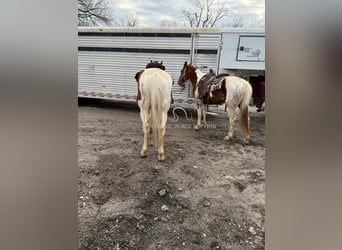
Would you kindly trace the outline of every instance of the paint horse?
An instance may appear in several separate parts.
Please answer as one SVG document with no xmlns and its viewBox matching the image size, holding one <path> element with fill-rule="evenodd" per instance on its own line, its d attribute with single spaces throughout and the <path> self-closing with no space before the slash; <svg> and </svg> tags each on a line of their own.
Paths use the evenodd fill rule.
<svg viewBox="0 0 342 250">
<path fill-rule="evenodd" d="M 252 93 L 251 85 L 244 79 L 234 76 L 230 76 L 227 74 L 221 74 L 217 76 L 212 72 L 207 75 L 203 73 L 195 66 L 186 62 L 185 62 L 179 76 L 178 83 L 182 88 L 185 88 L 185 83 L 189 81 L 191 82 L 198 107 L 197 109 L 198 119 L 195 129 L 199 129 L 201 126 L 201 120 L 203 115 L 203 123 L 206 124 L 206 107 L 210 104 L 225 104 L 228 109 L 228 112 L 230 124 L 228 133 L 224 140 L 231 140 L 233 136 L 236 117 L 235 111 L 238 106 L 240 110 L 240 122 L 241 128 L 244 134 L 244 143 L 249 144 L 249 122 L 248 107 Z M 209 84 L 205 84 L 205 82 L 209 82 Z"/>
<path fill-rule="evenodd" d="M 138 72 L 135 77 L 138 83 L 138 95 L 137 100 L 140 111 L 140 115 L 143 125 L 144 137 L 144 141 L 140 155 L 142 157 L 146 157 L 148 149 L 148 136 L 151 129 L 153 133 L 154 143 L 158 151 L 158 160 L 162 162 L 165 158 L 164 151 L 164 141 L 165 127 L 167 119 L 167 113 L 170 107 L 171 101 L 171 90 L 173 81 L 171 75 L 159 67 L 151 67 Z"/>
</svg>

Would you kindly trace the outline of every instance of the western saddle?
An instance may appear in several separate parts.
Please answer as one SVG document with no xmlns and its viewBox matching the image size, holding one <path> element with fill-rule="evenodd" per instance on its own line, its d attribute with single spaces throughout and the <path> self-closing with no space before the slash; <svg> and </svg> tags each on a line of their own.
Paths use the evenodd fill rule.
<svg viewBox="0 0 342 250">
<path fill-rule="evenodd" d="M 209 72 L 210 73 L 205 74 L 199 81 L 196 86 L 198 89 L 199 99 L 201 99 L 204 104 L 221 104 L 223 103 L 225 98 L 225 94 L 220 98 L 219 99 L 212 102 L 211 103 L 210 89 L 214 89 L 214 91 L 220 90 L 224 90 L 226 94 L 225 84 L 222 84 L 224 80 L 224 77 L 226 77 L 230 75 L 226 73 L 222 73 L 218 75 L 215 74 L 211 68 Z"/>
</svg>

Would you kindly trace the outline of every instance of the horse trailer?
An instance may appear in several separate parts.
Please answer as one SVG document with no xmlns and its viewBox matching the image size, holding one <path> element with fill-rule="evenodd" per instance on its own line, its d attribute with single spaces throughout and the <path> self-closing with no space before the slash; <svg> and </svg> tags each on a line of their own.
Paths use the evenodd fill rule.
<svg viewBox="0 0 342 250">
<path fill-rule="evenodd" d="M 149 61 L 163 61 L 166 71 L 170 73 L 174 81 L 172 92 L 174 103 L 193 103 L 192 91 L 189 83 L 185 90 L 180 93 L 177 81 L 184 62 L 192 63 L 205 73 L 211 69 L 216 73 L 226 72 L 247 79 L 253 75 L 264 75 L 265 69 L 265 29 L 245 29 L 241 28 L 221 29 L 191 28 L 108 28 L 78 27 L 78 97 L 82 97 L 130 101 L 135 101 L 137 96 L 137 84 L 134 78 L 135 74 L 144 68 Z"/>
</svg>

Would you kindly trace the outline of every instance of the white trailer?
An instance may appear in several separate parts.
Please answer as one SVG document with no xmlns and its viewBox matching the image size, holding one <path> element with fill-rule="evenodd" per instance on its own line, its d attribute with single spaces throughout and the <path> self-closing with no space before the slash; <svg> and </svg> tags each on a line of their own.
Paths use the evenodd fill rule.
<svg viewBox="0 0 342 250">
<path fill-rule="evenodd" d="M 134 78 L 136 72 L 141 71 L 150 60 L 162 61 L 168 71 L 174 79 L 173 96 L 175 103 L 193 103 L 191 90 L 189 84 L 183 93 L 178 92 L 179 87 L 177 82 L 180 71 L 185 61 L 192 63 L 198 67 L 205 73 L 212 69 L 217 73 L 225 71 L 231 74 L 246 77 L 253 74 L 264 74 L 265 66 L 265 35 L 264 30 L 236 29 L 224 30 L 220 29 L 168 28 L 157 29 L 145 28 L 105 28 L 79 27 L 78 32 L 78 96 L 81 97 L 135 101 L 137 93 L 137 84 Z"/>
</svg>

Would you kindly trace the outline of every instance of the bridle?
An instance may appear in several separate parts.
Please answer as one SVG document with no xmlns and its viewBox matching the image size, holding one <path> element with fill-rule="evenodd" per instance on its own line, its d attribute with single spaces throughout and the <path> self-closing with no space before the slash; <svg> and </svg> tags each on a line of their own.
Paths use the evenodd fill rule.
<svg viewBox="0 0 342 250">
<path fill-rule="evenodd" d="M 185 82 L 189 80 L 191 78 L 188 76 L 188 72 L 187 67 L 189 66 L 185 66 L 181 71 L 181 76 L 178 81 L 178 85 L 182 88 L 180 88 L 181 92 L 185 89 Z"/>
</svg>

